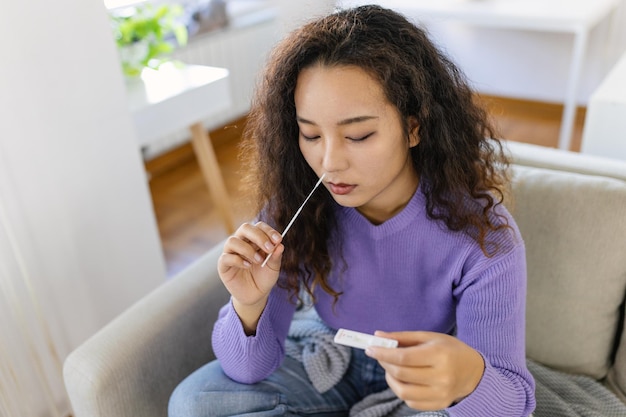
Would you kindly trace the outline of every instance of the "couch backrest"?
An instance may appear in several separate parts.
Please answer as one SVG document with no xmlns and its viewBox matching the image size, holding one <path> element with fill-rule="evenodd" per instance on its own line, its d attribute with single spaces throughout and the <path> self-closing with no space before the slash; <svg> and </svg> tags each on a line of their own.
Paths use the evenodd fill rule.
<svg viewBox="0 0 626 417">
<path fill-rule="evenodd" d="M 619 179 L 539 168 L 514 165 L 513 200 L 510 209 L 519 227 L 526 245 L 528 270 L 527 331 L 527 356 L 537 361 L 563 371 L 588 375 L 600 380 L 609 376 L 614 391 L 623 396 L 626 391 L 626 335 L 622 336 L 626 282 L 626 182 Z M 615 356 L 616 344 L 621 336 L 619 350 Z"/>
</svg>

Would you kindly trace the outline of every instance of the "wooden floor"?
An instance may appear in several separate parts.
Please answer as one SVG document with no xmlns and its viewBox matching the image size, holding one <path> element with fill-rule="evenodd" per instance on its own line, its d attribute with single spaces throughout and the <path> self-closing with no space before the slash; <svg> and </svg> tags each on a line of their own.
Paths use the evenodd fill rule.
<svg viewBox="0 0 626 417">
<path fill-rule="evenodd" d="M 173 276 L 228 235 L 210 199 L 209 194 L 189 145 L 183 146 L 146 163 L 146 168 L 151 177 L 150 187 L 167 267 L 168 276 Z M 502 138 L 551 147 L 557 147 L 562 106 L 550 104 L 489 97 L 482 97 L 498 128 Z M 239 187 L 238 141 L 245 119 L 240 119 L 210 133 L 227 187 L 232 200 L 236 225 L 248 220 L 254 213 L 250 212 L 245 194 Z M 579 151 L 584 119 L 584 109 L 578 109 L 571 150 Z"/>
</svg>

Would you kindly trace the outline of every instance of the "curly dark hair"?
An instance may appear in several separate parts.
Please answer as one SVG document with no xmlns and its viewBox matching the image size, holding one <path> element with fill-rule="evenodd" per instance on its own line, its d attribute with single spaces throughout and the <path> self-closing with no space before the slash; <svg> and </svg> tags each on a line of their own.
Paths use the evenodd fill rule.
<svg viewBox="0 0 626 417">
<path fill-rule="evenodd" d="M 495 206 L 502 203 L 507 177 L 507 159 L 483 108 L 475 102 L 474 94 L 460 71 L 429 39 L 427 33 L 396 12 L 377 6 L 362 6 L 336 12 L 308 23 L 291 33 L 273 49 L 255 95 L 244 132 L 241 153 L 251 189 L 256 191 L 257 208 L 262 218 L 280 231 L 284 228 L 317 180 L 317 176 L 306 162 L 299 149 L 294 92 L 299 74 L 302 70 L 315 64 L 327 66 L 358 66 L 379 81 L 389 102 L 399 109 L 407 133 L 409 117 L 416 118 L 419 124 L 419 144 L 411 149 L 412 162 L 419 176 L 427 202 L 427 213 L 431 219 L 443 221 L 450 230 L 468 232 L 478 243 L 486 255 L 493 254 L 486 235 L 509 225 L 490 214 Z M 337 299 L 339 295 L 325 281 L 333 264 L 328 250 L 331 236 L 336 229 L 332 196 L 324 190 L 317 190 L 283 241 L 286 248 L 281 267 L 287 278 L 282 284 L 296 293 L 301 283 L 310 295 L 317 284 Z"/>
</svg>

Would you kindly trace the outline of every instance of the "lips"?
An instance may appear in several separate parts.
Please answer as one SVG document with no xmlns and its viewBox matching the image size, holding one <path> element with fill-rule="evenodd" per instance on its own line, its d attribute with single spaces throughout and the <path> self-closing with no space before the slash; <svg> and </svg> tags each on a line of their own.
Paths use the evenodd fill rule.
<svg viewBox="0 0 626 417">
<path fill-rule="evenodd" d="M 330 190 L 333 194 L 340 195 L 344 195 L 348 194 L 353 191 L 356 187 L 356 185 L 353 185 L 341 183 L 334 184 L 336 183 L 328 183 Z"/>
</svg>

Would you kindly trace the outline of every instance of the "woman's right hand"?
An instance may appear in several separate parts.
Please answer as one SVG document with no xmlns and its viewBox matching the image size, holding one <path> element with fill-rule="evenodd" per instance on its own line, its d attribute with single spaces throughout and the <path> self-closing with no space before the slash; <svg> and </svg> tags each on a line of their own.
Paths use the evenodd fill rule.
<svg viewBox="0 0 626 417">
<path fill-rule="evenodd" d="M 230 236 L 226 241 L 223 252 L 218 261 L 218 273 L 225 286 L 232 296 L 232 302 L 248 334 L 253 334 L 256 329 L 256 325 L 267 301 L 270 292 L 278 280 L 282 255 L 285 247 L 281 244 L 282 238 L 280 234 L 264 222 L 258 222 L 255 224 L 245 223 L 238 228 L 234 235 Z M 264 260 L 270 252 L 272 254 L 266 265 L 262 267 Z"/>
</svg>

